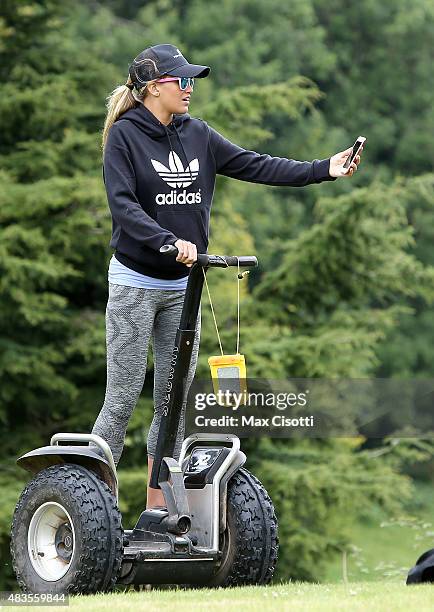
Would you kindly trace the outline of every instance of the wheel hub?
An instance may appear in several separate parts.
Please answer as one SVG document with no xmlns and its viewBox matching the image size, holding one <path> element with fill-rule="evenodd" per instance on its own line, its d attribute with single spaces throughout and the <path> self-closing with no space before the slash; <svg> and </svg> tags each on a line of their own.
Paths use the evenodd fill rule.
<svg viewBox="0 0 434 612">
<path fill-rule="evenodd" d="M 69 561 L 72 555 L 73 547 L 73 537 L 71 528 L 69 523 L 64 523 L 59 526 L 56 532 L 55 537 L 55 545 L 56 551 L 59 557 L 65 560 Z"/>
<path fill-rule="evenodd" d="M 51 501 L 43 504 L 36 510 L 31 519 L 28 532 L 28 553 L 33 568 L 40 577 L 47 581 L 57 581 L 65 575 L 70 567 L 74 552 L 75 538 L 74 526 L 68 511 L 59 503 Z"/>
</svg>

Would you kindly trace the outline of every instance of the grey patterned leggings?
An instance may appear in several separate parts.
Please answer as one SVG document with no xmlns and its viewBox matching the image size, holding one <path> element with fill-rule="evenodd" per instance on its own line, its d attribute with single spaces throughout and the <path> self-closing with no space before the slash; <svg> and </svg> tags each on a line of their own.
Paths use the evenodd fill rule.
<svg viewBox="0 0 434 612">
<path fill-rule="evenodd" d="M 145 378 L 149 343 L 152 336 L 154 359 L 154 414 L 147 441 L 148 456 L 154 457 L 161 415 L 162 404 L 170 367 L 170 363 L 177 329 L 179 325 L 185 292 L 184 290 L 166 290 L 137 288 L 109 283 L 109 295 L 106 312 L 107 382 L 104 403 L 91 432 L 100 435 L 110 445 L 116 465 L 121 457 L 127 425 L 141 393 Z M 191 363 L 182 410 L 182 415 L 178 431 L 174 457 L 178 459 L 184 435 L 184 421 L 187 393 L 193 379 L 196 368 L 200 337 L 201 316 L 199 311 Z"/>
</svg>

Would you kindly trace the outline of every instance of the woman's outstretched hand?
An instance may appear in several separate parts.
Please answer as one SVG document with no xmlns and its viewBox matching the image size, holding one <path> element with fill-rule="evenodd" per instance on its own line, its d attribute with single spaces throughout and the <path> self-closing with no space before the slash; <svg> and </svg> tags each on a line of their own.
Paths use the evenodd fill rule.
<svg viewBox="0 0 434 612">
<path fill-rule="evenodd" d="M 363 151 L 363 146 L 359 153 L 355 158 L 348 169 L 343 168 L 343 164 L 344 164 L 348 156 L 352 151 L 352 147 L 336 154 L 330 158 L 330 162 L 329 173 L 331 177 L 350 177 L 356 172 L 361 160 L 361 154 Z"/>
</svg>

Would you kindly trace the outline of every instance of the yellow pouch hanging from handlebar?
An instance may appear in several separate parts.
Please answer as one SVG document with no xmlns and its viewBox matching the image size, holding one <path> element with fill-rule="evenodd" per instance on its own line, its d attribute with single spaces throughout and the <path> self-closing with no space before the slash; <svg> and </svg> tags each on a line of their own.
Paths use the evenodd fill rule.
<svg viewBox="0 0 434 612">
<path fill-rule="evenodd" d="M 240 272 L 238 263 L 237 304 L 237 353 L 230 355 L 224 354 L 219 333 L 205 273 L 204 272 L 205 281 L 215 326 L 220 347 L 221 355 L 208 357 L 208 363 L 210 368 L 213 387 L 217 403 L 228 408 L 234 404 L 233 398 L 233 394 L 237 394 L 237 405 L 244 405 L 247 391 L 246 377 L 246 365 L 244 355 L 239 353 L 240 317 L 240 280 L 249 273 L 248 271 Z"/>
<path fill-rule="evenodd" d="M 212 356 L 207 359 L 210 367 L 214 391 L 217 397 L 217 401 L 220 405 L 227 406 L 231 406 L 233 402 L 227 401 L 225 397 L 219 401 L 219 391 L 221 392 L 220 395 L 229 393 L 232 394 L 241 395 L 241 399 L 244 398 L 247 391 L 246 378 L 246 368 L 244 355 L 238 354 L 234 355 L 228 355 Z M 245 403 L 243 400 L 241 404 Z"/>
</svg>

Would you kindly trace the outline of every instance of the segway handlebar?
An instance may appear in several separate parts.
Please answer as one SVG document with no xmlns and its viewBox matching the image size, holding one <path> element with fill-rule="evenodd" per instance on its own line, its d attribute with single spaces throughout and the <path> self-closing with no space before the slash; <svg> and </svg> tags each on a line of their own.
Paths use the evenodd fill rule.
<svg viewBox="0 0 434 612">
<path fill-rule="evenodd" d="M 219 255 L 197 254 L 197 263 L 204 267 L 226 267 L 231 266 L 250 267 L 254 267 L 258 265 L 258 259 L 254 256 L 231 256 Z M 162 246 L 160 249 L 160 253 L 167 255 L 178 255 L 178 248 L 174 245 L 167 244 Z"/>
</svg>

